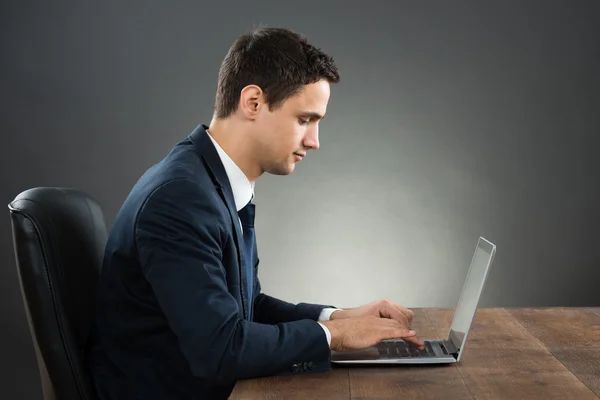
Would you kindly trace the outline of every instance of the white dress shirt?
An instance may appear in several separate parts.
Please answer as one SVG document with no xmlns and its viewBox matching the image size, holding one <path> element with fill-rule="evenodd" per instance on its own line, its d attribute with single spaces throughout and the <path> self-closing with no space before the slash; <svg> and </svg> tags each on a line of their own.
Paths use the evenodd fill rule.
<svg viewBox="0 0 600 400">
<path fill-rule="evenodd" d="M 232 190 L 236 207 L 238 212 L 250 202 L 254 197 L 254 184 L 250 182 L 244 173 L 227 154 L 207 130 L 208 135 L 215 147 L 223 165 L 229 180 Z M 325 321 L 329 320 L 332 313 L 339 309 L 333 308 L 324 308 L 320 314 L 318 321 Z M 328 328 L 319 322 L 319 324 L 323 329 L 326 335 L 328 345 L 331 346 L 331 334 Z M 241 228 L 241 222 L 238 217 L 238 219 Z"/>
</svg>

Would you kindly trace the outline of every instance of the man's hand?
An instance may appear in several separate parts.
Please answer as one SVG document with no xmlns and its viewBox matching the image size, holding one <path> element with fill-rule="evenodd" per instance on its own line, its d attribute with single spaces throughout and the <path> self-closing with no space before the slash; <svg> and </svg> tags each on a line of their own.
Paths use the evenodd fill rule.
<svg viewBox="0 0 600 400">
<path fill-rule="evenodd" d="M 375 345 L 384 340 L 402 338 L 406 340 L 415 338 L 416 332 L 410 330 L 403 324 L 393 319 L 368 316 L 367 317 L 345 318 L 320 322 L 328 328 L 331 334 L 331 349 L 339 352 L 350 350 L 361 350 Z"/>
<path fill-rule="evenodd" d="M 414 314 L 413 312 L 405 307 L 394 303 L 386 299 L 366 304 L 360 307 L 335 311 L 330 315 L 330 320 L 336 320 L 352 318 L 367 317 L 373 317 L 385 319 L 391 319 L 397 321 L 401 327 L 408 331 L 410 329 Z M 404 336 L 397 336 L 410 343 L 420 350 L 424 350 L 424 343 L 415 335 L 406 335 Z"/>
</svg>

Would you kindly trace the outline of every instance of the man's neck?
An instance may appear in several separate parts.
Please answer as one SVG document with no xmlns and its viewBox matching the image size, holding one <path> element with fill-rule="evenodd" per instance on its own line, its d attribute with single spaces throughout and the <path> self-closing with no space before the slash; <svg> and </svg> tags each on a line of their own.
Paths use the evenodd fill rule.
<svg viewBox="0 0 600 400">
<path fill-rule="evenodd" d="M 252 184 L 263 174 L 263 172 L 252 156 L 253 145 L 250 140 L 249 136 L 244 134 L 245 130 L 231 119 L 223 120 L 219 120 L 214 117 L 209 126 L 208 130 L 210 134 L 237 166 L 241 169 Z"/>
</svg>

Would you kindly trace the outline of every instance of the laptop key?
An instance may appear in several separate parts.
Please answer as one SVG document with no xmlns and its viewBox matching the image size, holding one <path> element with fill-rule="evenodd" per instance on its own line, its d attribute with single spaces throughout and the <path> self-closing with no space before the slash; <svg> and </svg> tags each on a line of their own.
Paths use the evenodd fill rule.
<svg viewBox="0 0 600 400">
<path fill-rule="evenodd" d="M 415 349 L 412 345 L 408 345 L 408 350 L 412 357 L 418 357 L 419 355 L 419 353 L 416 348 Z"/>
<path fill-rule="evenodd" d="M 411 357 L 411 355 L 405 343 L 403 342 L 397 342 L 397 347 L 398 353 L 400 357 Z"/>
<path fill-rule="evenodd" d="M 380 358 L 388 359 L 389 357 L 387 344 L 384 342 L 380 342 L 377 347 L 379 352 Z"/>
<path fill-rule="evenodd" d="M 422 358 L 430 357 L 430 355 L 427 350 L 428 349 L 423 349 L 425 350 L 418 350 L 419 357 L 424 357 Z"/>
<path fill-rule="evenodd" d="M 430 342 L 425 342 L 425 348 L 427 352 L 431 357 L 435 356 L 435 353 L 432 347 Z"/>
</svg>

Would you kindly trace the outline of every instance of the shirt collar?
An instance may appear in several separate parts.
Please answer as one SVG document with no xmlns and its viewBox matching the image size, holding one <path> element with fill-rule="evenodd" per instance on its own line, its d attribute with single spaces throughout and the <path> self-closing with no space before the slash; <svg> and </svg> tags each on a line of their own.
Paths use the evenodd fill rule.
<svg viewBox="0 0 600 400">
<path fill-rule="evenodd" d="M 206 132 L 213 143 L 221 160 L 231 185 L 237 211 L 241 210 L 244 207 L 254 198 L 254 184 L 251 183 L 243 172 L 227 154 L 207 130 Z"/>
</svg>

